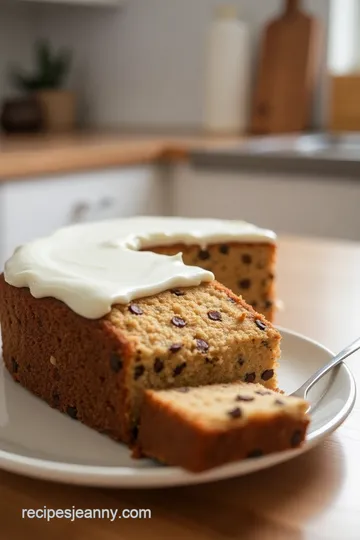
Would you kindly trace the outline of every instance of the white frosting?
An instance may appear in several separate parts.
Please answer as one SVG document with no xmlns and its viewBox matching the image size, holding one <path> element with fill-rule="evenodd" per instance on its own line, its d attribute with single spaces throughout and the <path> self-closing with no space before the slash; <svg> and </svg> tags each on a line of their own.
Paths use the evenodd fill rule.
<svg viewBox="0 0 360 540">
<path fill-rule="evenodd" d="M 237 241 L 266 242 L 273 243 L 277 237 L 272 231 L 264 230 L 244 222 L 199 219 L 143 217 L 130 218 L 71 226 L 59 230 L 52 235 L 17 248 L 5 266 L 5 281 L 16 287 L 28 287 L 35 298 L 52 297 L 62 301 L 75 312 L 86 318 L 93 319 L 102 317 L 111 310 L 111 306 L 117 303 L 125 304 L 137 298 L 149 296 L 174 287 L 195 286 L 214 279 L 214 275 L 210 272 L 195 266 L 187 266 L 183 262 L 181 253 L 171 256 L 138 250 L 177 243 L 189 245 L 197 244 L 203 248 L 212 243 Z"/>
</svg>

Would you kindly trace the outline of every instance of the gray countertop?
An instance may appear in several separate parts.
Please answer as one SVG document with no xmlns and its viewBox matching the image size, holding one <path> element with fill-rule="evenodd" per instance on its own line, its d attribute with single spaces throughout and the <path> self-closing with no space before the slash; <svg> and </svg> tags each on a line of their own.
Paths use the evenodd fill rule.
<svg viewBox="0 0 360 540">
<path fill-rule="evenodd" d="M 245 143 L 240 146 L 235 145 L 231 147 L 193 150 L 190 154 L 190 161 L 192 166 L 196 167 L 235 171 L 243 170 L 257 172 L 303 174 L 323 175 L 327 177 L 337 176 L 360 179 L 360 134 L 329 135 L 323 134 L 314 134 L 310 135 L 302 135 L 257 137 L 251 138 Z"/>
</svg>

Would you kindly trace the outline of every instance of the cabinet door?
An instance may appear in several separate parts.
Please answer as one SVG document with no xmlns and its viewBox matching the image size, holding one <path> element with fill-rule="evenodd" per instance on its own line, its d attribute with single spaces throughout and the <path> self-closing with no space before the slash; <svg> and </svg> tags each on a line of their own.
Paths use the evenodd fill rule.
<svg viewBox="0 0 360 540">
<path fill-rule="evenodd" d="M 173 197 L 175 214 L 190 217 L 211 217 L 215 218 L 245 220 L 266 228 L 273 229 L 278 233 L 307 236 L 327 237 L 360 241 L 360 214 L 358 210 L 360 198 L 360 183 L 350 178 L 315 176 L 292 173 L 229 171 L 187 166 L 177 167 L 174 179 L 174 188 Z"/>
<path fill-rule="evenodd" d="M 13 181 L 2 185 L 2 243 L 1 263 L 11 255 L 15 247 L 36 238 L 47 235 L 58 228 L 79 222 L 94 221 L 134 215 L 156 215 L 162 212 L 162 180 L 156 167 L 144 166 L 77 174 L 44 178 L 36 180 Z"/>
</svg>

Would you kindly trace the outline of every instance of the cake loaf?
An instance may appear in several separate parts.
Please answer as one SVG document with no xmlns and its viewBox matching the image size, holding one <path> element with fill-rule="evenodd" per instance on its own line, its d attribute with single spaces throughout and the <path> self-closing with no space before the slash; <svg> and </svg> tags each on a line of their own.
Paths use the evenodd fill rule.
<svg viewBox="0 0 360 540">
<path fill-rule="evenodd" d="M 234 383 L 226 385 L 216 385 L 193 388 L 186 387 L 162 391 L 147 390 L 143 399 L 138 442 L 138 452 L 169 465 L 179 466 L 194 472 L 201 472 L 226 463 L 246 458 L 255 458 L 271 453 L 298 447 L 304 440 L 309 420 L 307 413 L 308 405 L 303 399 L 285 396 L 264 388 L 257 384 Z"/>
<path fill-rule="evenodd" d="M 128 443 L 136 436 L 143 391 L 148 388 L 160 389 L 183 386 L 194 386 L 235 381 L 260 382 L 269 389 L 277 387 L 275 371 L 280 353 L 280 335 L 276 329 L 242 300 L 215 281 L 195 287 L 175 289 L 123 305 L 115 305 L 106 316 L 93 320 L 80 316 L 62 302 L 52 298 L 35 299 L 26 288 L 17 288 L 7 284 L 2 276 L 0 283 L 0 313 L 3 347 L 3 358 L 7 368 L 17 382 L 55 407 L 95 429 Z"/>
<path fill-rule="evenodd" d="M 235 381 L 258 382 L 269 388 L 277 388 L 275 371 L 280 352 L 280 333 L 241 298 L 216 281 L 210 270 L 184 264 L 180 254 L 170 255 L 175 245 L 189 245 L 189 254 L 195 245 L 204 252 L 207 246 L 225 246 L 236 251 L 235 244 L 260 246 L 265 242 L 273 247 L 273 233 L 241 222 L 224 222 L 213 220 L 185 220 L 169 218 L 130 218 L 111 222 L 93 223 L 64 228 L 47 238 L 40 239 L 18 248 L 6 264 L 4 276 L 0 279 L 0 309 L 4 362 L 15 380 L 53 406 L 88 425 L 117 439 L 130 442 L 136 433 L 144 390 L 231 382 Z M 169 250 L 169 254 L 156 253 L 151 249 L 154 245 Z"/>
</svg>

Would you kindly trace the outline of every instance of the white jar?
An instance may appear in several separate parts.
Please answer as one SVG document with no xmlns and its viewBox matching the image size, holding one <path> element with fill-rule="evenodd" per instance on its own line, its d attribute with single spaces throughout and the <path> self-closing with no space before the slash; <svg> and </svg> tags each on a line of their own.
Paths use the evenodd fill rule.
<svg viewBox="0 0 360 540">
<path fill-rule="evenodd" d="M 219 134 L 239 134 L 245 132 L 248 126 L 249 116 L 250 53 L 248 26 L 237 18 L 236 9 L 232 6 L 222 6 L 217 9 L 216 14 L 209 33 L 207 55 L 204 108 L 204 126 L 206 131 Z"/>
</svg>

